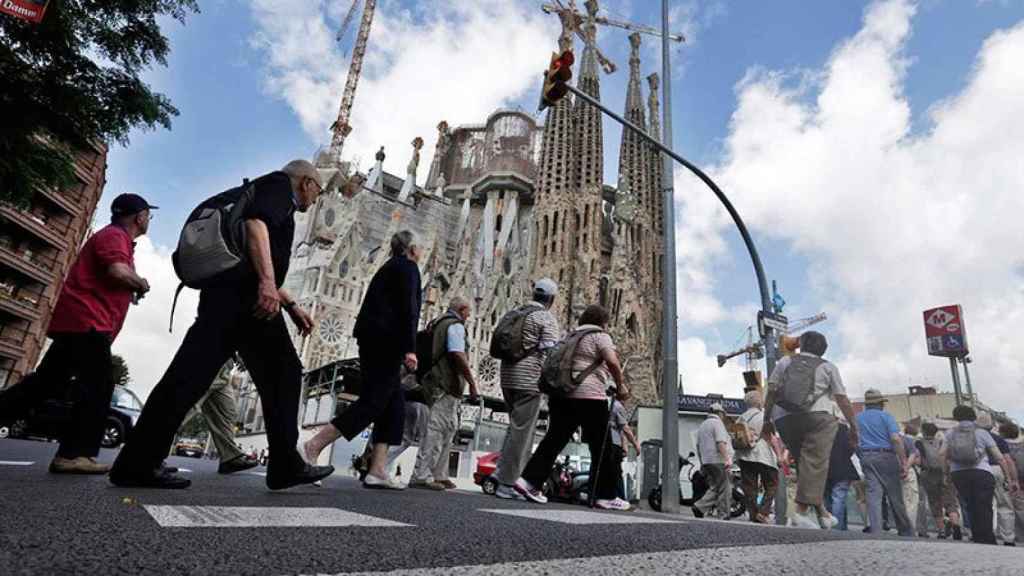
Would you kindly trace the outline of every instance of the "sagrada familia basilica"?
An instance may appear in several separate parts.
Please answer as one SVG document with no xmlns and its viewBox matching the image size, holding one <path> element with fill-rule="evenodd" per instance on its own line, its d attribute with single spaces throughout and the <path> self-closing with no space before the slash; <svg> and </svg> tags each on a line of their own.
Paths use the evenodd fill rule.
<svg viewBox="0 0 1024 576">
<path fill-rule="evenodd" d="M 296 335 L 295 344 L 307 370 L 358 356 L 351 330 L 369 279 L 388 256 L 388 241 L 393 233 L 406 228 L 417 233 L 426 252 L 420 263 L 424 290 L 423 323 L 443 313 L 451 297 L 464 294 L 476 303 L 468 327 L 471 361 L 484 395 L 501 398 L 497 365 L 487 352 L 492 331 L 503 313 L 529 299 L 533 280 L 547 276 L 557 281 L 561 290 L 554 309 L 563 329 L 572 328 L 585 305 L 599 302 L 611 312 L 611 330 L 638 403 L 657 404 L 660 393 L 660 366 L 662 237 L 661 160 L 636 136 L 624 131 L 620 147 L 617 187 L 604 185 L 602 116 L 598 110 L 568 96 L 549 109 L 544 125 L 519 110 L 496 110 L 482 124 L 451 127 L 443 121 L 438 124 L 434 154 L 422 186 L 417 185 L 423 140 L 417 137 L 404 179 L 383 171 L 383 148 L 361 191 L 350 200 L 331 194 L 297 222 L 295 250 L 286 286 L 315 318 L 317 327 L 309 338 Z M 624 116 L 659 139 L 658 75 L 649 75 L 645 100 L 640 65 L 640 36 L 633 33 Z M 593 21 L 580 25 L 586 41 L 576 81 L 579 89 L 600 99 L 600 82 Z M 562 34 L 561 47 L 572 47 L 572 35 Z"/>
</svg>

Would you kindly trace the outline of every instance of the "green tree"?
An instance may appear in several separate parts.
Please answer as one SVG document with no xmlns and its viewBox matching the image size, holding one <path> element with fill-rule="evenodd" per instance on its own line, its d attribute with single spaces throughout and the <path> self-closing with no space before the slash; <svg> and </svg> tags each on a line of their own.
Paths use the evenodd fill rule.
<svg viewBox="0 0 1024 576">
<path fill-rule="evenodd" d="M 112 354 L 112 375 L 115 385 L 128 386 L 131 381 L 128 367 L 123 357 L 117 354 Z"/>
<path fill-rule="evenodd" d="M 191 418 L 186 421 L 181 427 L 178 434 L 180 438 L 201 439 L 205 438 L 209 430 L 208 424 L 204 416 L 200 412 L 196 411 Z"/>
<path fill-rule="evenodd" d="M 171 118 L 179 113 L 167 97 L 150 89 L 138 76 L 155 63 L 165 65 L 170 46 L 158 23 L 158 17 L 169 17 L 183 23 L 188 12 L 198 12 L 197 0 L 51 0 L 42 23 L 34 24 L 6 15 L 0 15 L 0 112 L 4 118 L 0 130 L 0 201 L 26 202 L 36 187 L 67 187 L 73 183 L 73 152 L 96 140 L 126 144 L 132 128 L 154 129 L 158 125 L 169 128 Z"/>
</svg>

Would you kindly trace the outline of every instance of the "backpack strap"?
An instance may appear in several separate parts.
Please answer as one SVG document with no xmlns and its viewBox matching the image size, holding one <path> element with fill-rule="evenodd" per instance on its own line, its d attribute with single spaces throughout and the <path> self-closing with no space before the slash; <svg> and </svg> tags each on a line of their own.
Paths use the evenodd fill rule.
<svg viewBox="0 0 1024 576">
<path fill-rule="evenodd" d="M 587 378 L 591 375 L 604 363 L 604 359 L 598 356 L 591 364 L 572 379 L 574 384 L 578 387 Z M 582 342 L 583 338 L 591 334 L 600 333 L 604 333 L 603 330 L 596 328 L 588 328 L 577 332 L 584 332 L 580 336 L 577 342 L 577 346 Z"/>
<path fill-rule="evenodd" d="M 173 329 L 173 319 L 179 295 L 182 290 L 185 286 L 184 282 L 180 282 L 175 292 L 174 297 L 172 302 L 172 306 L 170 314 L 169 327 L 169 333 L 172 333 Z"/>
</svg>

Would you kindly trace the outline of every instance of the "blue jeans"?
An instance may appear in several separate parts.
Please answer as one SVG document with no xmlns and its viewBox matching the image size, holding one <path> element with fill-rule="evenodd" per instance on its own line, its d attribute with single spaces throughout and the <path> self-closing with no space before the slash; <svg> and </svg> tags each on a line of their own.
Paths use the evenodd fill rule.
<svg viewBox="0 0 1024 576">
<path fill-rule="evenodd" d="M 847 519 L 847 497 L 850 487 L 850 480 L 843 480 L 832 485 L 830 499 L 830 512 L 836 518 L 838 522 L 834 529 L 844 531 L 848 530 Z"/>
</svg>

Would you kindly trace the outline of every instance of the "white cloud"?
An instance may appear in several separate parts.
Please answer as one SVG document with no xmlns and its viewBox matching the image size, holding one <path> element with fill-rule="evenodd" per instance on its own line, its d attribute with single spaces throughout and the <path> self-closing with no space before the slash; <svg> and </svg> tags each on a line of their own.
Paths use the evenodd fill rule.
<svg viewBox="0 0 1024 576">
<path fill-rule="evenodd" d="M 171 304 L 178 280 L 174 273 L 170 257 L 171 250 L 154 244 L 145 236 L 138 239 L 135 251 L 135 265 L 137 273 L 149 281 L 152 290 L 137 305 L 130 308 L 123 328 L 112 348 L 114 353 L 122 355 L 127 363 L 132 381 L 130 388 L 144 400 L 161 377 L 172 359 L 186 331 L 195 318 L 198 301 L 198 292 L 187 289 L 183 290 L 178 301 L 173 334 L 168 331 Z"/>
<path fill-rule="evenodd" d="M 411 156 L 411 140 L 421 135 L 427 142 L 419 172 L 421 184 L 430 162 L 437 123 L 444 118 L 452 125 L 480 122 L 496 109 L 539 89 L 540 76 L 558 36 L 557 19 L 541 12 L 535 3 L 500 0 L 457 2 L 430 0 L 417 3 L 415 13 L 402 8 L 396 1 L 378 3 L 351 120 L 353 131 L 345 144 L 345 158 L 360 157 L 365 170 L 380 144 L 388 151 L 387 169 L 402 175 Z M 320 3 L 303 0 L 253 0 L 252 6 L 259 29 L 253 41 L 266 57 L 267 88 L 271 95 L 283 98 L 295 111 L 305 130 L 315 142 L 330 142 L 329 128 L 336 116 L 350 63 L 334 40 L 339 18 L 325 16 Z M 360 22 L 356 19 L 343 46 L 350 45 Z"/>
<path fill-rule="evenodd" d="M 807 274 L 815 298 L 831 316 L 834 355 L 854 395 L 870 385 L 891 391 L 904 390 L 909 380 L 951 388 L 947 361 L 926 356 L 921 311 L 934 305 L 963 304 L 975 363 L 971 366 L 976 392 L 996 408 L 1020 412 L 1024 406 L 1020 393 L 1024 372 L 1024 349 L 1018 336 L 1024 319 L 1024 228 L 1018 220 L 1024 206 L 1024 70 L 1018 65 L 1024 53 L 1024 24 L 993 33 L 984 44 L 964 88 L 927 111 L 930 126 L 924 133 L 912 133 L 912 110 L 902 90 L 906 75 L 912 72 L 904 50 L 917 6 L 909 0 L 877 1 L 866 10 L 862 30 L 836 48 L 822 71 L 750 71 L 737 86 L 738 100 L 720 162 L 709 171 L 741 210 L 748 224 L 762 238 L 773 237 L 810 262 Z M 696 179 L 677 173 L 680 204 L 680 284 L 700 306 L 681 316 L 694 322 L 715 320 L 716 301 L 712 270 L 726 258 L 722 235 L 735 233 L 724 212 Z M 922 54 L 915 65 L 943 65 Z"/>
</svg>

